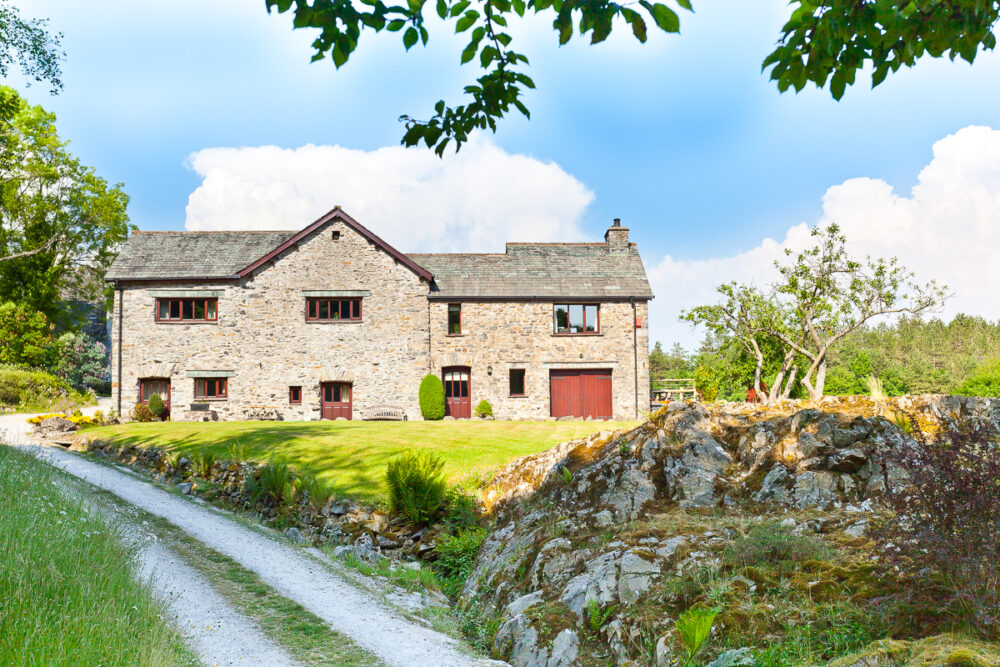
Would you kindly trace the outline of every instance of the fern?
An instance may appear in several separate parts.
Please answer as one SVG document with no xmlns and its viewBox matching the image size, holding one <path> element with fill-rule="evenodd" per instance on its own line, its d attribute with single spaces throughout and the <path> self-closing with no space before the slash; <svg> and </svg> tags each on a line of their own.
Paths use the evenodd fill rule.
<svg viewBox="0 0 1000 667">
<path fill-rule="evenodd" d="M 567 485 L 571 484 L 573 479 L 573 473 L 568 467 L 564 467 L 560 470 L 563 481 Z"/>
<path fill-rule="evenodd" d="M 589 599 L 586 604 L 586 611 L 588 624 L 591 630 L 594 634 L 598 633 L 615 611 L 617 609 L 613 604 L 603 608 L 596 599 Z"/>
</svg>

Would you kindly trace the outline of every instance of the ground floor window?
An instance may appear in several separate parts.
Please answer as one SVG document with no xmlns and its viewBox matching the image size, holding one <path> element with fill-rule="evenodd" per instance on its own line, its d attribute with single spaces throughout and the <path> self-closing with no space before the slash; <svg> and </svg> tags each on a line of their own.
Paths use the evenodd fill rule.
<svg viewBox="0 0 1000 667">
<path fill-rule="evenodd" d="M 195 398 L 227 398 L 227 378 L 200 378 L 195 380 Z"/>
<path fill-rule="evenodd" d="M 293 386 L 289 388 L 289 404 L 300 404 L 302 401 L 302 390 L 301 386 Z"/>
<path fill-rule="evenodd" d="M 525 396 L 525 369 L 510 369 L 509 380 L 509 395 L 513 397 Z"/>
<path fill-rule="evenodd" d="M 158 394 L 165 404 L 169 402 L 170 394 L 170 380 L 162 378 L 144 378 L 140 380 L 140 401 L 146 405 L 153 394 Z"/>
</svg>

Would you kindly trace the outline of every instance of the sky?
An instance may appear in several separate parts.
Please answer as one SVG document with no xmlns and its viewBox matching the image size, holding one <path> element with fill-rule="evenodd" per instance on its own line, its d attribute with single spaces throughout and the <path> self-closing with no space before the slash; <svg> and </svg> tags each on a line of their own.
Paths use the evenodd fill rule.
<svg viewBox="0 0 1000 667">
<path fill-rule="evenodd" d="M 17 2 L 26 16 L 50 18 L 52 28 L 65 34 L 64 91 L 56 96 L 13 75 L 7 82 L 58 116 L 58 128 L 73 152 L 109 181 L 125 183 L 131 221 L 141 229 L 299 229 L 336 203 L 403 252 L 434 251 L 502 252 L 505 241 L 600 240 L 613 217 L 620 217 L 640 249 L 656 297 L 650 307 L 650 340 L 696 348 L 702 334 L 677 320 L 681 310 L 714 301 L 713 287 L 730 279 L 767 285 L 782 247 L 804 247 L 811 227 L 833 221 L 840 223 L 857 255 L 897 256 L 921 281 L 936 279 L 954 294 L 940 316 L 963 312 L 999 318 L 1000 268 L 994 260 L 1000 231 L 1000 53 L 982 53 L 974 64 L 925 59 L 871 91 L 864 74 L 838 103 L 824 90 L 780 94 L 759 66 L 778 36 L 789 7 L 781 0 L 696 0 L 694 15 L 681 11 L 682 35 L 655 34 L 642 46 L 621 25 L 608 42 L 593 47 L 581 39 L 559 48 L 549 16 L 529 16 L 510 25 L 519 50 L 529 56 L 537 90 L 527 93 L 532 118 L 508 117 L 495 134 L 476 135 L 458 154 L 439 159 L 425 149 L 402 149 L 400 114 L 426 118 L 437 99 L 459 103 L 461 87 L 479 74 L 476 65 L 458 66 L 463 41 L 433 17 L 429 44 L 405 53 L 398 34 L 365 35 L 350 62 L 338 72 L 328 60 L 310 64 L 312 32 L 292 29 L 290 15 L 267 14 L 263 0 L 174 0 L 167 2 L 38 0 Z"/>
</svg>

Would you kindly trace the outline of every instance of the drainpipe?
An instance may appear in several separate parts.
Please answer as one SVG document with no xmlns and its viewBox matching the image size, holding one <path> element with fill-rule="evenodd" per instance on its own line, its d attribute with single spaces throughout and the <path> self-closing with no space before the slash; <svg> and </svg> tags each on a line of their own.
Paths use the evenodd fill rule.
<svg viewBox="0 0 1000 667">
<path fill-rule="evenodd" d="M 632 307 L 633 315 L 632 321 L 633 335 L 634 365 L 635 389 L 635 416 L 639 417 L 639 411 L 638 407 L 639 403 L 638 359 L 637 348 L 637 314 L 635 301 L 635 297 L 630 297 L 630 302 Z"/>
<path fill-rule="evenodd" d="M 115 285 L 118 289 L 119 303 L 118 340 L 117 352 L 118 354 L 117 367 L 117 377 L 118 381 L 117 394 L 117 410 L 120 418 L 122 411 L 122 343 L 123 321 L 123 309 L 124 305 L 123 298 L 123 289 L 120 283 L 116 281 Z"/>
<path fill-rule="evenodd" d="M 432 337 L 431 314 L 431 302 L 428 298 L 427 318 L 428 324 L 428 373 L 432 373 Z"/>
</svg>

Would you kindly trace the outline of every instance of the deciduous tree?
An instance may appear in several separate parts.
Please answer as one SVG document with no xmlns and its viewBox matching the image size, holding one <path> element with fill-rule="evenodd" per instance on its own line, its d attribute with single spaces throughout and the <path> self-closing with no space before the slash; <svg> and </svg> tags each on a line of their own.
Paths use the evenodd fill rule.
<svg viewBox="0 0 1000 667">
<path fill-rule="evenodd" d="M 37 19 L 27 20 L 22 17 L 18 8 L 5 1 L 0 1 L 0 77 L 7 78 L 12 66 L 17 62 L 29 85 L 32 81 L 49 83 L 53 94 L 62 89 L 60 62 L 65 54 L 61 50 L 62 33 L 51 34 L 48 30 L 47 19 Z"/>
<path fill-rule="evenodd" d="M 980 49 L 992 50 L 997 42 L 993 30 L 1000 14 L 998 0 L 791 0 L 791 15 L 784 25 L 775 50 L 762 61 L 780 91 L 803 89 L 810 82 L 840 99 L 847 86 L 855 83 L 858 70 L 871 67 L 873 87 L 903 66 L 912 67 L 922 56 L 960 58 L 972 62 Z M 691 0 L 671 0 L 671 4 L 641 0 L 637 4 L 604 0 L 435 0 L 432 6 L 439 17 L 470 38 L 460 56 L 461 64 L 476 62 L 484 73 L 464 88 L 466 103 L 452 106 L 440 99 L 428 119 L 400 116 L 407 126 L 401 143 L 410 147 L 422 142 L 441 155 L 451 141 L 459 149 L 473 130 L 496 130 L 497 122 L 513 110 L 530 117 L 521 94 L 535 85 L 527 73 L 529 58 L 512 48 L 513 34 L 508 22 L 532 14 L 550 18 L 560 46 L 576 35 L 589 36 L 591 45 L 604 41 L 617 26 L 628 27 L 637 41 L 645 43 L 651 28 L 668 33 L 680 32 L 680 10 L 693 11 Z M 346 64 L 359 45 L 363 32 L 399 32 L 406 50 L 431 38 L 425 18 L 428 0 L 408 0 L 405 4 L 387 5 L 381 0 L 264 0 L 268 11 L 294 12 L 293 28 L 318 28 L 312 61 L 330 57 L 337 69 Z"/>
</svg>

